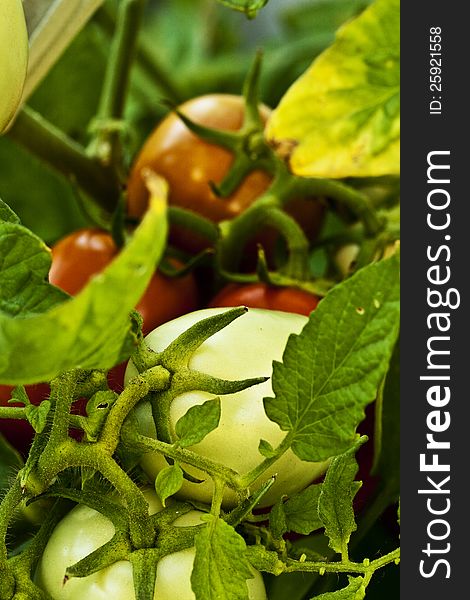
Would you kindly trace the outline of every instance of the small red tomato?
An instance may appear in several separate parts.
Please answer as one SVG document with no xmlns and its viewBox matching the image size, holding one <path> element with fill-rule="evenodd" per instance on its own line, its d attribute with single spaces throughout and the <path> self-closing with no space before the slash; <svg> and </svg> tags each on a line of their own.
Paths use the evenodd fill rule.
<svg viewBox="0 0 470 600">
<path fill-rule="evenodd" d="M 98 229 L 81 229 L 70 234 L 61 240 L 52 247 L 52 264 L 49 275 L 49 282 L 72 295 L 77 294 L 85 285 L 91 277 L 101 272 L 119 252 L 109 232 Z M 191 273 L 181 277 L 168 277 L 156 271 L 136 308 L 141 313 L 143 320 L 143 330 L 145 334 L 167 321 L 194 310 L 198 307 L 198 293 L 195 279 Z M 177 261 L 173 261 L 174 266 L 181 266 Z"/>
<path fill-rule="evenodd" d="M 263 170 L 255 170 L 245 177 L 236 190 L 228 197 L 219 197 L 212 191 L 210 183 L 220 184 L 229 171 L 233 161 L 233 154 L 227 149 L 203 140 L 191 132 L 176 114 L 171 113 L 156 126 L 138 154 L 132 167 L 128 182 L 128 211 L 130 216 L 141 218 L 148 204 L 148 193 L 142 175 L 143 169 L 150 168 L 166 179 L 169 185 L 169 204 L 190 210 L 216 223 L 236 217 L 247 209 L 270 185 L 271 177 Z M 243 97 L 229 94 L 209 94 L 191 99 L 179 107 L 179 111 L 196 123 L 211 128 L 228 131 L 238 131 L 243 125 L 245 106 Z M 300 224 L 309 238 L 316 237 L 323 219 L 324 207 L 322 203 L 303 198 L 296 198 L 288 203 L 286 209 Z M 207 247 L 208 243 L 192 231 L 172 226 L 169 240 L 177 247 L 191 253 L 196 253 Z M 268 257 L 272 254 L 278 235 L 273 229 L 266 228 L 255 238 L 265 246 Z M 260 104 L 260 113 L 264 123 L 268 120 L 271 110 Z M 256 257 L 256 243 L 249 250 Z"/>
<path fill-rule="evenodd" d="M 292 288 L 271 286 L 261 282 L 250 284 L 242 284 L 230 283 L 219 292 L 212 300 L 208 306 L 215 307 L 246 306 L 250 308 L 261 308 L 301 314 L 307 316 L 315 309 L 319 302 L 320 298 L 303 290 Z"/>
</svg>

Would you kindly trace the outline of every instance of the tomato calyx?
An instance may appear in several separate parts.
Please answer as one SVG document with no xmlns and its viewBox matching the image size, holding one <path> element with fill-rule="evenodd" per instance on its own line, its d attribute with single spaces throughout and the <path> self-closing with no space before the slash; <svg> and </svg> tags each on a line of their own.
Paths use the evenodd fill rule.
<svg viewBox="0 0 470 600">
<path fill-rule="evenodd" d="M 273 155 L 264 137 L 265 117 L 262 116 L 259 95 L 259 81 L 261 70 L 262 53 L 258 52 L 251 68 L 245 80 L 243 92 L 244 104 L 243 123 L 237 131 L 230 131 L 206 126 L 195 121 L 185 114 L 177 107 L 172 107 L 173 111 L 189 130 L 202 140 L 229 150 L 233 155 L 233 161 L 224 178 L 219 182 L 209 181 L 208 184 L 215 195 L 221 198 L 226 198 L 234 193 L 244 179 L 254 171 L 261 170 L 272 176 L 275 171 L 275 165 L 272 159 Z"/>
<path fill-rule="evenodd" d="M 158 439 L 168 444 L 186 445 L 184 439 L 177 435 L 178 423 L 174 429 L 171 423 L 170 410 L 173 400 L 182 393 L 198 390 L 211 394 L 220 395 L 232 394 L 266 381 L 266 377 L 258 377 L 235 381 L 229 381 L 202 373 L 189 368 L 189 361 L 196 350 L 208 339 L 245 313 L 247 309 L 243 306 L 207 318 L 197 323 L 181 334 L 164 350 L 157 355 L 146 348 L 142 343 L 132 360 L 139 371 L 144 373 L 149 365 L 160 366 L 167 370 L 170 374 L 171 380 L 170 387 L 161 394 L 150 396 L 149 401 L 158 435 Z M 213 424 L 218 426 L 218 421 Z"/>
</svg>

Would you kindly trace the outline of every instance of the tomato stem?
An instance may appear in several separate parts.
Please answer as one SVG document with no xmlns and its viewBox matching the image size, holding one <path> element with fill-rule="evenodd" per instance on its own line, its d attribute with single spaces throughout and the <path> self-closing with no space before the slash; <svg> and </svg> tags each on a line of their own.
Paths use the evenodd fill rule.
<svg viewBox="0 0 470 600">
<path fill-rule="evenodd" d="M 99 444 L 104 447 L 109 454 L 113 454 L 116 449 L 119 442 L 120 431 L 125 419 L 137 402 L 147 395 L 150 390 L 159 387 L 163 390 L 168 385 L 169 377 L 168 371 L 162 367 L 157 366 L 130 381 L 111 408 L 103 427 L 99 440 Z M 149 384 L 152 379 L 153 386 Z"/>
<path fill-rule="evenodd" d="M 323 561 L 300 561 L 291 559 L 287 559 L 285 572 L 289 573 L 298 571 L 307 572 L 332 573 L 356 573 L 364 575 L 369 578 L 377 570 L 389 564 L 398 562 L 400 555 L 400 549 L 398 548 L 381 557 L 370 562 L 366 561 L 361 563 L 354 562 L 347 560 L 329 562 Z"/>
<path fill-rule="evenodd" d="M 88 148 L 89 153 L 106 166 L 112 165 L 125 177 L 124 167 L 122 162 L 121 132 L 123 124 L 118 124 L 122 118 L 129 85 L 130 73 L 133 64 L 136 45 L 145 4 L 145 0 L 123 0 L 119 6 L 116 28 L 111 46 L 110 57 L 108 62 L 97 116 L 91 124 L 95 134 Z"/>
<path fill-rule="evenodd" d="M 242 475 L 238 476 L 238 482 L 239 487 L 245 489 L 251 487 L 254 482 L 268 469 L 289 449 L 292 443 L 292 433 L 288 433 L 275 450 L 272 456 L 266 458 L 250 471 Z"/>
<path fill-rule="evenodd" d="M 181 448 L 172 444 L 168 444 L 159 440 L 131 432 L 127 430 L 123 432 L 122 442 L 133 449 L 137 448 L 146 451 L 154 451 L 169 457 L 180 462 L 185 463 L 200 469 L 212 476 L 213 475 L 223 480 L 227 486 L 237 491 L 244 491 L 245 488 L 238 483 L 239 475 L 236 471 L 219 463 L 201 455 L 186 449 Z"/>
<path fill-rule="evenodd" d="M 14 141 L 68 179 L 75 182 L 105 210 L 111 212 L 115 207 L 120 191 L 120 183 L 116 173 L 112 168 L 105 168 L 94 159 L 87 155 L 85 148 L 70 138 L 62 131 L 49 122 L 28 106 L 24 106 L 18 115 L 13 125 L 6 134 Z"/>
<path fill-rule="evenodd" d="M 181 102 L 185 96 L 179 84 L 173 77 L 171 72 L 158 58 L 153 50 L 153 45 L 149 43 L 144 34 L 139 32 L 144 35 L 140 35 L 135 48 L 135 64 L 152 84 L 156 83 L 162 92 L 166 94 L 167 98 L 174 102 Z M 98 24 L 107 34 L 112 35 L 115 30 L 116 24 L 116 17 L 112 9 L 109 4 L 105 4 L 96 14 L 95 19 Z"/>
</svg>

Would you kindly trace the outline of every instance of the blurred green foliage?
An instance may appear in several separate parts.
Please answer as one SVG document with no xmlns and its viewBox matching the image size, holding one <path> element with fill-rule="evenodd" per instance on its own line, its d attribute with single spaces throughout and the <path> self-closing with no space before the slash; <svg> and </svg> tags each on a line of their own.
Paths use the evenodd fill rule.
<svg viewBox="0 0 470 600">
<path fill-rule="evenodd" d="M 337 27 L 367 5 L 369 0 L 271 0 L 253 21 L 213 0 L 149 0 L 141 34 L 142 42 L 158 69 L 171 79 L 179 93 L 179 98 L 171 98 L 157 77 L 136 60 L 125 116 L 125 150 L 128 165 L 147 136 L 168 109 L 162 101 L 170 99 L 174 102 L 210 92 L 239 93 L 256 48 L 264 49 L 264 63 L 261 84 L 262 100 L 274 107 L 286 90 L 322 50 L 332 42 Z M 111 41 L 113 14 L 116 10 L 118 0 L 110 0 L 76 38 L 39 87 L 29 102 L 32 107 L 74 139 L 85 145 L 89 142 L 89 126 L 97 109 Z M 50 244 L 69 232 L 85 224 L 87 219 L 80 211 L 76 187 L 44 166 L 6 137 L 0 138 L 0 197 L 12 207 L 25 225 Z"/>
</svg>

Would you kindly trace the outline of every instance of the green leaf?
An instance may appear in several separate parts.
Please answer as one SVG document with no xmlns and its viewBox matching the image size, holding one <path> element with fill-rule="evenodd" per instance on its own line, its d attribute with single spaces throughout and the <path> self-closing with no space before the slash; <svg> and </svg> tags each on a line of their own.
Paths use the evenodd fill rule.
<svg viewBox="0 0 470 600">
<path fill-rule="evenodd" d="M 15 317 L 42 313 L 48 309 L 68 298 L 68 294 L 51 285 L 46 281 L 51 263 L 51 253 L 42 240 L 20 224 L 11 222 L 0 222 L 0 315 Z"/>
<path fill-rule="evenodd" d="M 219 397 L 205 401 L 202 405 L 196 405 L 190 408 L 176 423 L 175 430 L 179 438 L 178 445 L 184 448 L 201 442 L 207 434 L 217 428 L 220 420 L 221 410 Z"/>
<path fill-rule="evenodd" d="M 20 222 L 19 218 L 9 206 L 4 202 L 0 198 L 0 222 L 7 222 L 19 224 Z"/>
<path fill-rule="evenodd" d="M 258 11 L 262 8 L 267 4 L 269 0 L 217 0 L 222 4 L 229 7 L 234 10 L 245 13 L 248 18 L 253 18 L 257 16 Z"/>
<path fill-rule="evenodd" d="M 307 535 L 322 527 L 323 523 L 319 516 L 318 509 L 320 493 L 322 488 L 321 484 L 309 486 L 304 490 L 283 502 L 279 501 L 273 508 L 269 517 L 270 527 L 277 533 L 276 537 L 288 532 L 294 532 Z"/>
<path fill-rule="evenodd" d="M 183 484 L 184 479 L 183 472 L 179 465 L 176 463 L 161 470 L 156 477 L 155 485 L 155 489 L 158 496 L 163 505 L 166 506 L 165 502 L 167 498 L 178 492 Z"/>
<path fill-rule="evenodd" d="M 267 441 L 263 439 L 261 439 L 259 445 L 258 450 L 262 456 L 266 457 L 267 458 L 271 458 L 275 456 L 276 455 L 276 451 L 271 444 Z"/>
<path fill-rule="evenodd" d="M 269 514 L 269 524 L 271 532 L 275 539 L 279 539 L 288 531 L 289 531 L 286 518 L 286 515 L 283 508 L 283 503 L 281 498 L 279 501 L 274 504 Z"/>
<path fill-rule="evenodd" d="M 352 577 L 348 576 L 349 584 L 346 588 L 332 592 L 328 592 L 315 597 L 316 598 L 311 600 L 362 600 L 366 597 L 365 590 L 364 579 L 361 577 Z"/>
<path fill-rule="evenodd" d="M 6 136 L 0 138 L 0 195 L 19 215 L 21 222 L 50 245 L 71 231 L 88 225 L 76 199 L 80 193 L 71 181 L 53 171 Z M 28 101 L 31 107 L 75 140 L 85 145 L 89 142 L 88 126 L 96 113 L 108 55 L 108 42 L 91 22 L 74 40 Z"/>
<path fill-rule="evenodd" d="M 37 433 L 41 433 L 44 429 L 47 423 L 47 419 L 51 406 L 51 402 L 48 400 L 43 400 L 40 405 L 36 406 L 32 404 L 28 404 L 26 407 L 25 412 L 27 418 L 33 428 Z"/>
<path fill-rule="evenodd" d="M 196 555 L 191 580 L 192 588 L 196 596 L 196 600 L 248 600 L 248 590 L 246 580 L 252 578 L 253 574 L 246 555 L 246 544 L 242 537 L 229 525 L 219 518 L 208 516 L 204 518 L 209 520 L 208 526 L 200 531 L 195 538 Z"/>
<path fill-rule="evenodd" d="M 25 389 L 25 387 L 20 385 L 15 387 L 12 391 L 10 400 L 7 402 L 11 403 L 16 402 L 21 402 L 25 406 L 30 405 L 30 400 L 28 395 Z"/>
<path fill-rule="evenodd" d="M 389 175 L 399 173 L 400 105 L 400 55 L 399 0 L 377 0 L 358 17 L 345 25 L 338 31 L 334 44 L 317 58 L 303 76 L 296 81 L 286 93 L 268 123 L 267 136 L 275 144 L 287 145 L 291 148 L 290 165 L 294 173 L 302 176 L 340 178 Z"/>
<path fill-rule="evenodd" d="M 318 35 L 319 30 L 322 32 L 326 31 L 335 33 L 340 26 L 363 11 L 371 2 L 371 0 L 315 0 L 314 2 L 304 3 L 306 2 L 294 3 L 292 7 L 288 6 L 282 11 L 281 17 L 283 25 L 292 33 L 294 33 L 298 36 L 305 33 Z"/>
<path fill-rule="evenodd" d="M 301 334 L 290 337 L 285 350 L 282 363 L 274 362 L 272 381 L 275 397 L 264 399 L 266 414 L 285 431 L 289 432 L 292 450 L 302 460 L 321 461 L 345 451 L 353 441 L 356 428 L 364 417 L 364 407 L 375 399 L 379 385 L 386 373 L 398 332 L 399 320 L 399 255 L 369 265 L 332 289 L 313 312 Z"/>
<path fill-rule="evenodd" d="M 358 447 L 364 440 L 363 438 L 349 450 L 333 459 L 324 480 L 318 502 L 318 511 L 319 517 L 325 529 L 325 533 L 329 539 L 329 545 L 334 551 L 347 556 L 347 548 L 351 533 L 356 530 L 352 500 L 360 487 L 361 483 L 354 480 L 358 470 L 358 465 L 354 455 Z"/>
<path fill-rule="evenodd" d="M 121 362 L 130 355 L 137 340 L 129 314 L 144 292 L 164 248 L 167 228 L 163 198 L 155 198 L 141 223 L 128 243 L 112 263 L 99 275 L 92 279 L 89 283 L 77 296 L 59 304 L 42 314 L 19 318 L 12 318 L 0 312 L 0 382 L 14 384 L 24 384 L 50 380 L 66 370 L 79 367 L 85 369 L 108 369 Z"/>
<path fill-rule="evenodd" d="M 0 195 L 17 214 L 23 224 L 47 242 L 51 244 L 61 237 L 74 230 L 87 225 L 78 207 L 77 198 L 77 193 L 66 179 L 47 168 L 38 159 L 16 144 L 5 135 L 0 140 Z"/>
</svg>

